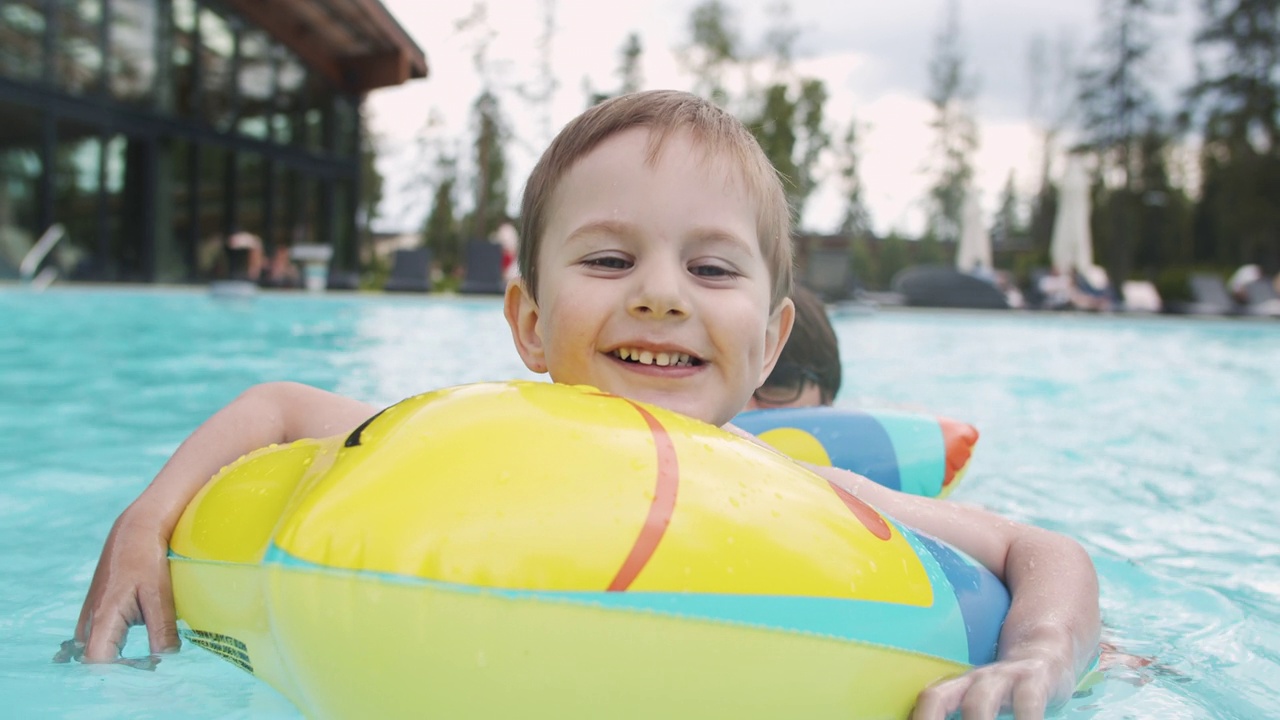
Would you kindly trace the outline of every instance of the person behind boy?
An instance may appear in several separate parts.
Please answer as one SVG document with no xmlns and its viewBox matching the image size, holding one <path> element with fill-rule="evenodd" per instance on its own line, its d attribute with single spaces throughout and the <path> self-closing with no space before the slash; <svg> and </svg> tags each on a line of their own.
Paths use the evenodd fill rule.
<svg viewBox="0 0 1280 720">
<path fill-rule="evenodd" d="M 558 383 L 591 385 L 607 392 L 667 408 L 745 435 L 729 424 L 772 369 L 792 327 L 790 216 L 778 177 L 746 128 L 723 110 L 686 92 L 654 91 L 622 96 L 593 107 L 568 124 L 543 154 L 526 185 L 521 214 L 520 279 L 508 285 L 503 306 L 516 348 L 526 366 Z M 1000 637 L 998 660 L 923 690 L 912 717 L 937 720 L 958 709 L 968 718 L 994 718 L 1003 706 L 1020 718 L 1041 718 L 1048 702 L 1066 699 L 1096 651 L 1099 629 L 1097 577 L 1088 556 L 1078 544 L 1060 535 L 1000 518 L 978 509 L 897 493 L 842 470 L 810 468 L 901 522 L 952 544 L 993 570 L 1008 585 L 1013 600 Z M 86 661 L 115 660 L 130 625 L 146 624 L 153 653 L 179 646 L 166 558 L 169 535 L 189 500 L 217 470 L 255 448 L 349 432 L 377 410 L 368 404 L 295 383 L 269 383 L 251 388 L 195 430 L 111 529 L 75 630 Z"/>
<path fill-rule="evenodd" d="M 777 362 L 766 380 L 753 394 L 747 405 L 747 409 L 826 406 L 832 405 L 842 383 L 842 367 L 836 334 L 827 315 L 825 304 L 816 294 L 797 284 L 791 295 L 795 310 L 795 317 L 790 335 L 782 349 Z"/>
</svg>

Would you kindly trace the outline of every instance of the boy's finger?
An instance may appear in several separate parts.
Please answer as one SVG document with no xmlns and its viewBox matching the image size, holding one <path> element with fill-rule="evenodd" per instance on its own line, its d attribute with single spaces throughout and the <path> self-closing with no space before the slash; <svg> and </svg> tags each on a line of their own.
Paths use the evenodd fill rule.
<svg viewBox="0 0 1280 720">
<path fill-rule="evenodd" d="M 89 635 L 92 615 L 91 609 L 92 605 L 92 599 L 87 597 L 84 602 L 74 632 L 73 638 L 77 643 L 85 644 Z"/>
<path fill-rule="evenodd" d="M 130 625 L 129 621 L 118 612 L 96 613 L 91 612 L 92 622 L 89 623 L 83 658 L 84 663 L 110 663 L 118 658 Z"/>
<path fill-rule="evenodd" d="M 141 608 L 148 635 L 151 653 L 176 652 L 181 643 L 177 628 L 171 584 L 165 580 L 154 593 L 149 593 L 141 598 Z"/>
<path fill-rule="evenodd" d="M 911 716 L 911 720 L 943 720 L 948 717 L 948 713 L 959 708 L 961 700 L 971 681 L 969 675 L 936 684 L 928 688 L 919 695 Z"/>
</svg>

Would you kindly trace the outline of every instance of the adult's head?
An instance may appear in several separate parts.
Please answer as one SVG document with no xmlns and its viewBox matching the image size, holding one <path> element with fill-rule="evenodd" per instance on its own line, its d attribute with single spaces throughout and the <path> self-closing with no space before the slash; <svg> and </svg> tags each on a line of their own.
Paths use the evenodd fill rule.
<svg viewBox="0 0 1280 720">
<path fill-rule="evenodd" d="M 540 158 L 527 181 L 522 200 L 520 243 L 518 258 L 520 273 L 531 297 L 538 298 L 540 249 L 549 214 L 554 211 L 558 186 L 569 169 L 602 142 L 626 130 L 643 127 L 649 131 L 647 163 L 654 164 L 670 138 L 684 131 L 693 137 L 707 163 L 729 160 L 756 206 L 757 234 L 763 255 L 772 275 L 771 307 L 776 308 L 791 292 L 793 255 L 790 233 L 790 210 L 778 175 L 752 134 L 739 120 L 710 102 L 689 93 L 667 90 L 654 90 L 619 96 L 589 109 L 565 126 Z"/>
<path fill-rule="evenodd" d="M 753 396 L 749 407 L 760 408 L 831 405 L 841 386 L 842 372 L 837 338 L 827 315 L 825 305 L 819 297 L 802 286 L 797 286 L 791 296 L 795 306 L 795 319 L 791 333 L 770 375 Z"/>
</svg>

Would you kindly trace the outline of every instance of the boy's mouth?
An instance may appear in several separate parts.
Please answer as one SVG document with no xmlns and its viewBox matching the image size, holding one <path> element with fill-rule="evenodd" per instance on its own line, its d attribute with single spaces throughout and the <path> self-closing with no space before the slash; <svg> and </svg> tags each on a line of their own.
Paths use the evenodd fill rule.
<svg viewBox="0 0 1280 720">
<path fill-rule="evenodd" d="M 661 367 L 693 367 L 703 364 L 700 359 L 683 352 L 673 351 L 654 351 L 635 348 L 624 348 L 613 350 L 612 355 L 626 362 L 644 365 L 653 365 Z"/>
</svg>

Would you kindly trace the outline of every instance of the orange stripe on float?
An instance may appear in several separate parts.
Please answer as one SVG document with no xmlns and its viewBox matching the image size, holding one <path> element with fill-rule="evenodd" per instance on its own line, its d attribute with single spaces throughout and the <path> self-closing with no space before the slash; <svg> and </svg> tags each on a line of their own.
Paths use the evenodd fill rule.
<svg viewBox="0 0 1280 720">
<path fill-rule="evenodd" d="M 943 417 L 937 418 L 943 434 L 946 461 L 946 465 L 943 487 L 950 485 L 960 471 L 964 469 L 970 459 L 974 447 L 979 437 L 977 429 L 972 425 Z"/>
<path fill-rule="evenodd" d="M 668 527 L 674 511 L 679 481 L 678 461 L 673 442 L 665 428 L 651 413 L 630 400 L 625 400 L 641 414 L 652 433 L 657 457 L 657 472 L 655 492 L 644 524 L 630 552 L 606 590 L 611 591 L 625 591 L 643 569 L 652 556 Z"/>
</svg>

